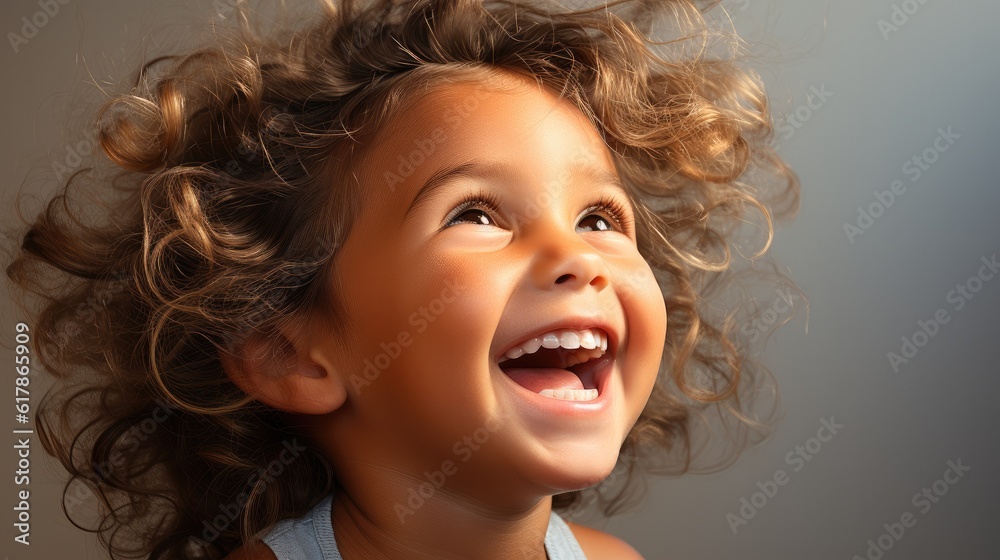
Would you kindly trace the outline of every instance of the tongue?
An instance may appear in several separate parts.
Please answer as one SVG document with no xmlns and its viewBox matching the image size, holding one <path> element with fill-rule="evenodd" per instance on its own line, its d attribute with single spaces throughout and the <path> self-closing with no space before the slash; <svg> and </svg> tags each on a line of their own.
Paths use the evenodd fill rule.
<svg viewBox="0 0 1000 560">
<path fill-rule="evenodd" d="M 583 383 L 579 377 L 571 371 L 557 368 L 512 368 L 503 370 L 505 374 L 518 384 L 527 389 L 537 393 L 545 389 L 584 389 Z"/>
</svg>

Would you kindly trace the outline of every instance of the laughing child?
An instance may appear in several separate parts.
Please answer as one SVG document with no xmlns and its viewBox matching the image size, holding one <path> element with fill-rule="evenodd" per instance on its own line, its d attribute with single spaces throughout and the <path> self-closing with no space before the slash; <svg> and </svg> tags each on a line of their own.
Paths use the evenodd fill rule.
<svg viewBox="0 0 1000 560">
<path fill-rule="evenodd" d="M 769 250 L 773 217 L 795 210 L 797 179 L 770 147 L 771 117 L 760 80 L 727 58 L 709 56 L 708 4 L 685 1 L 610 2 L 572 12 L 554 3 L 474 0 L 328 1 L 322 16 L 265 37 L 250 29 L 241 6 L 228 6 L 245 25 L 202 49 L 145 63 L 132 89 L 107 101 L 96 116 L 102 159 L 74 176 L 19 237 L 20 248 L 6 270 L 34 311 L 28 324 L 40 359 L 59 384 L 44 400 L 37 427 L 42 443 L 74 476 L 64 498 L 79 501 L 81 486 L 102 506 L 99 532 L 113 558 L 352 559 L 639 559 L 628 543 L 560 516 L 597 502 L 607 515 L 621 507 L 641 470 L 679 473 L 692 465 L 696 413 L 717 406 L 753 425 L 748 394 L 767 377 L 751 362 L 733 324 L 706 307 L 707 291 L 731 269 L 730 243 L 739 225 L 756 219 L 765 233 L 755 257 Z M 99 213 L 74 205 L 70 187 L 88 186 L 103 197 Z M 675 37 L 654 43 L 654 27 Z M 779 194 L 765 197 L 768 176 Z"/>
</svg>

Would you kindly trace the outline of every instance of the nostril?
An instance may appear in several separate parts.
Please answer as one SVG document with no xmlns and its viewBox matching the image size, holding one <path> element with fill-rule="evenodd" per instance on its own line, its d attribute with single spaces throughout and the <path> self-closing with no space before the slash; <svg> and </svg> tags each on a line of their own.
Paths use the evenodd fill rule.
<svg viewBox="0 0 1000 560">
<path fill-rule="evenodd" d="M 559 284 L 563 283 L 573 278 L 573 274 L 565 274 L 556 279 L 556 283 Z"/>
</svg>

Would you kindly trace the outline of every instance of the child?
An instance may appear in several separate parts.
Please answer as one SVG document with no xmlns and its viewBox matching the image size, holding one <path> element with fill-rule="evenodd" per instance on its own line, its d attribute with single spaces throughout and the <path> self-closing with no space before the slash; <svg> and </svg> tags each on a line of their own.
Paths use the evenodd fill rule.
<svg viewBox="0 0 1000 560">
<path fill-rule="evenodd" d="M 507 1 L 439 0 L 356 2 L 344 0 L 309 27 L 263 40 L 245 27 L 240 37 L 182 56 L 146 64 L 133 90 L 108 102 L 98 114 L 99 145 L 121 173 L 103 178 L 94 170 L 77 174 L 29 227 L 7 275 L 20 287 L 44 299 L 31 326 L 41 360 L 66 388 L 47 395 L 37 428 L 44 446 L 99 497 L 107 515 L 99 530 L 113 558 L 334 558 L 639 559 L 629 544 L 558 515 L 590 504 L 583 494 L 625 484 L 603 507 L 608 515 L 623 505 L 635 466 L 651 469 L 657 456 L 683 471 L 691 464 L 690 413 L 716 402 L 745 413 L 741 399 L 758 378 L 728 321 L 715 321 L 702 307 L 706 291 L 730 266 L 728 242 L 750 209 L 761 210 L 769 248 L 772 216 L 760 189 L 739 180 L 755 169 L 778 178 L 794 207 L 798 182 L 768 146 L 771 130 L 766 98 L 754 77 L 725 60 L 683 54 L 683 47 L 708 35 L 697 4 L 683 1 L 617 2 L 572 12 L 554 5 Z M 88 223 L 69 205 L 69 185 L 87 180 L 100 190 L 114 183 L 102 221 Z M 680 30 L 681 38 L 653 47 L 645 38 L 657 22 Z"/>
</svg>

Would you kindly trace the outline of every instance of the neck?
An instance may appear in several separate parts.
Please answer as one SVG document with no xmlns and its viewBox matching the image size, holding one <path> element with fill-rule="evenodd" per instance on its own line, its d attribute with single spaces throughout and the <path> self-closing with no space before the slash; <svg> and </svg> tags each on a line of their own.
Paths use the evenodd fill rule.
<svg viewBox="0 0 1000 560">
<path fill-rule="evenodd" d="M 338 486 L 334 492 L 331 520 L 338 547 L 345 558 L 372 560 L 414 560 L 450 558 L 545 560 L 544 538 L 547 531 L 551 512 L 551 497 L 547 496 L 533 504 L 517 511 L 490 508 L 438 490 L 417 509 L 400 509 L 408 507 L 393 497 L 406 494 L 392 490 L 383 485 L 364 486 L 368 491 L 353 491 L 349 488 Z"/>
</svg>

